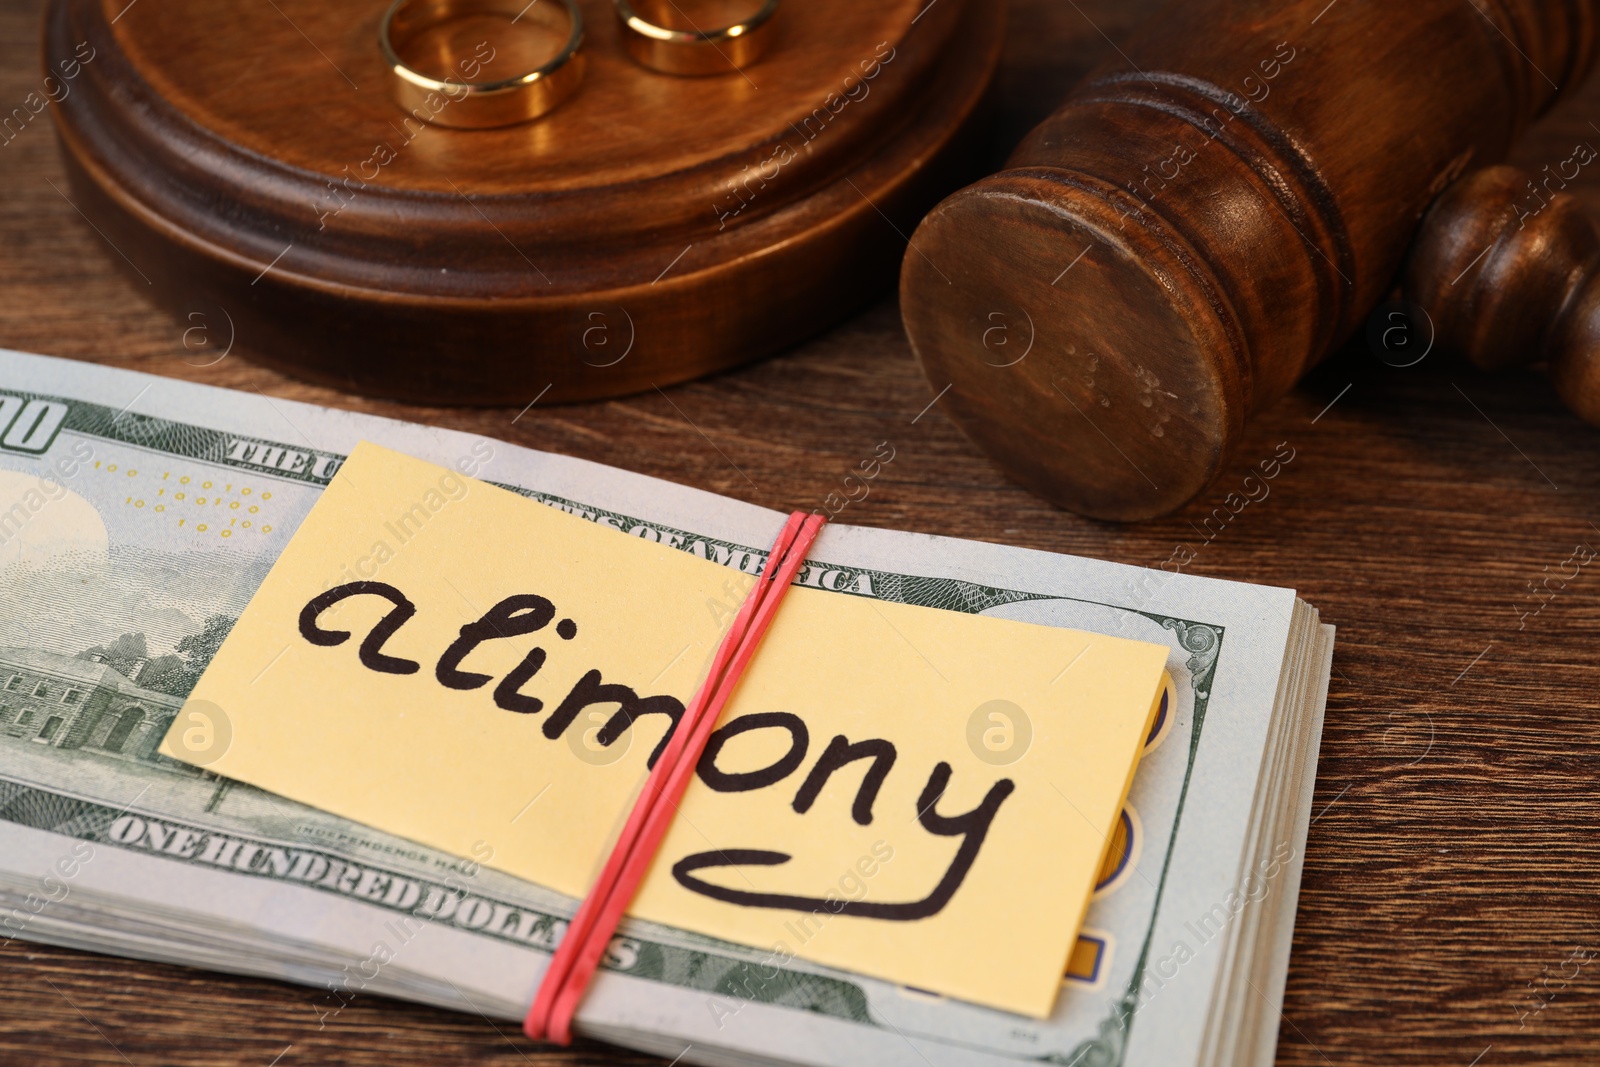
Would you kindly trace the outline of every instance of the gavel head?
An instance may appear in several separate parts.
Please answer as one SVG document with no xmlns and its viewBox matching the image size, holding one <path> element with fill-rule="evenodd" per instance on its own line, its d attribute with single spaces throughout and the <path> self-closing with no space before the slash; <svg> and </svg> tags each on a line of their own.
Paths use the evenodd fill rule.
<svg viewBox="0 0 1600 1067">
<path fill-rule="evenodd" d="M 1600 0 L 1501 0 L 1489 5 L 1433 0 L 1396 5 L 1331 5 L 1322 0 L 1188 0 L 1173 4 L 1119 52 L 1132 67 L 1092 77 L 1019 147 L 1004 171 L 950 197 L 921 223 L 902 265 L 901 306 L 907 334 L 942 407 L 1006 474 L 1060 506 L 1098 519 L 1137 520 L 1171 512 L 1200 494 L 1221 470 L 1251 414 L 1276 401 L 1317 361 L 1354 333 L 1392 285 L 1428 205 L 1466 172 L 1504 159 L 1516 137 L 1567 86 L 1582 78 L 1595 54 Z"/>
<path fill-rule="evenodd" d="M 1123 79 L 1116 100 L 1091 99 L 1063 110 L 1032 134 L 1005 171 L 949 198 L 922 223 L 902 269 L 902 312 L 911 343 L 935 391 L 951 386 L 942 404 L 967 434 L 1011 477 L 1063 508 L 1098 518 L 1131 521 L 1171 512 L 1199 494 L 1215 477 L 1254 407 L 1290 386 L 1344 309 L 1336 225 L 1316 215 L 1318 191 L 1293 184 L 1296 169 L 1286 160 L 1274 168 L 1292 183 L 1272 189 L 1256 170 L 1275 146 L 1258 142 L 1256 160 L 1238 154 L 1238 130 L 1224 147 L 1200 136 L 1213 109 L 1237 122 L 1226 107 L 1187 86 L 1165 85 L 1150 90 Z M 1185 108 L 1140 109 L 1137 124 L 1126 121 L 1127 101 L 1153 92 Z"/>
<path fill-rule="evenodd" d="M 902 274 L 902 308 L 906 327 L 925 374 L 958 426 L 1009 476 L 1053 503 L 1080 514 L 1121 521 L 1154 517 L 1184 504 L 1211 482 L 1242 422 L 1245 403 L 1241 369 L 1228 357 L 1227 326 L 1181 273 L 1164 272 L 1136 252 L 1110 205 L 1090 195 L 1068 195 L 1068 208 L 1047 176 L 1010 175 L 983 183 L 947 202 L 925 221 Z M 968 240 L 975 231 L 1004 237 L 991 243 Z"/>
</svg>

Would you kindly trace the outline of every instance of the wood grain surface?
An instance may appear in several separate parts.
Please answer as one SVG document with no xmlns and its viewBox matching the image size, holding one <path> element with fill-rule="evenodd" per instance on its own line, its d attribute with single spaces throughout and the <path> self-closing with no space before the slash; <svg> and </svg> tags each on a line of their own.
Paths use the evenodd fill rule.
<svg viewBox="0 0 1600 1067">
<path fill-rule="evenodd" d="M 1595 831 L 1600 721 L 1600 566 L 1591 565 L 1536 601 L 1528 585 L 1558 574 L 1580 543 L 1600 548 L 1600 436 L 1563 408 L 1546 378 L 1525 370 L 1492 377 L 1436 354 L 1407 369 L 1388 367 L 1361 346 L 1337 355 L 1255 422 L 1215 487 L 1173 518 L 1130 527 L 1109 527 L 1061 513 L 1004 481 L 946 419 L 914 364 L 890 300 L 796 352 L 720 377 L 623 401 L 558 408 L 511 396 L 503 409 L 465 411 L 391 405 L 306 386 L 241 360 L 247 337 L 222 361 L 154 307 L 113 262 L 140 249 L 111 249 L 68 204 L 54 138 L 43 115 L 0 149 L 0 345 L 476 431 L 523 445 L 582 456 L 780 508 L 816 506 L 878 441 L 892 440 L 899 458 L 839 521 L 962 536 L 1154 566 L 1189 544 L 1194 573 L 1297 587 L 1340 631 L 1279 1053 L 1285 1066 L 1585 1064 L 1600 1062 L 1600 853 Z M 657 1062 L 589 1043 L 567 1051 L 533 1046 L 502 1023 L 364 997 L 319 1031 L 314 990 L 11 942 L 0 950 L 0 1065 L 297 1065 L 608 1064 Z M 1014 141 L 1052 109 L 1072 80 L 1155 6 L 1153 0 L 1016 0 L 1000 94 L 1002 139 Z M 1600 82 L 1575 95 L 1529 135 L 1514 160 L 1532 171 L 1569 158 L 1577 140 L 1600 145 Z M 0 113 L 38 87 L 36 0 L 0 2 Z M 1208 542 L 1198 525 L 1282 441 L 1296 451 L 1267 498 L 1249 505 Z M 1585 169 L 1571 191 L 1600 214 L 1600 169 Z"/>
</svg>

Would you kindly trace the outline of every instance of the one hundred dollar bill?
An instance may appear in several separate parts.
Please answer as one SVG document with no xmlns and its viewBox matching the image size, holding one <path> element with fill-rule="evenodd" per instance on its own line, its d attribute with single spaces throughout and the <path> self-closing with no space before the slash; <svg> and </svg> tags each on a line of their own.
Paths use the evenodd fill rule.
<svg viewBox="0 0 1600 1067">
<path fill-rule="evenodd" d="M 307 1027 L 334 1026 L 353 997 L 378 992 L 506 1019 L 520 1019 L 577 902 L 494 870 L 495 843 L 520 813 L 487 822 L 472 855 L 448 856 L 163 757 L 155 748 L 184 710 L 184 697 L 323 488 L 358 441 L 372 440 L 610 526 L 721 563 L 733 572 L 754 570 L 782 516 L 735 500 L 606 467 L 470 435 L 77 363 L 0 351 L 0 934 L 305 983 Z M 1043 1063 L 1082 1065 L 1270 1064 L 1275 1044 L 1332 651 L 1332 631 L 1293 592 L 984 543 L 832 525 L 798 581 L 849 595 L 1108 633 L 1167 645 L 1176 700 L 1151 736 L 1051 1019 L 1040 1022 L 652 924 L 626 923 L 578 1015 L 579 1032 L 699 1064 L 924 1065 Z M 997 765 L 1026 755 L 1028 710 L 1006 707 L 975 718 L 972 739 Z M 226 720 L 193 722 L 188 751 L 223 751 Z M 361 578 L 382 568 L 378 553 L 349 561 Z M 796 916 L 800 938 L 827 916 Z"/>
</svg>

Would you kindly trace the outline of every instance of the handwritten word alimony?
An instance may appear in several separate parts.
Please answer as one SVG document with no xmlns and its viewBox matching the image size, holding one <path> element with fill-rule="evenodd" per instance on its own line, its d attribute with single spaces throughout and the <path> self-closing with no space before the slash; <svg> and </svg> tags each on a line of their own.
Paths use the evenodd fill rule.
<svg viewBox="0 0 1600 1067">
<path fill-rule="evenodd" d="M 999 809 L 1016 788 L 1012 779 L 998 779 L 977 805 L 965 813 L 947 814 L 937 810 L 954 771 L 948 762 L 940 761 L 932 768 L 911 815 L 928 834 L 962 839 L 940 882 L 921 900 L 895 902 L 849 899 L 833 892 L 822 898 L 726 887 L 701 879 L 699 871 L 730 866 L 782 866 L 794 857 L 767 849 L 722 849 L 688 855 L 674 863 L 671 874 L 682 888 L 709 898 L 745 907 L 826 912 L 891 921 L 914 921 L 938 914 L 952 899 L 975 862 Z M 507 597 L 465 626 L 432 664 L 432 677 L 443 688 L 469 692 L 489 687 L 492 706 L 512 714 L 535 715 L 546 712 L 546 700 L 527 691 L 556 649 L 578 636 L 578 621 L 560 615 L 552 601 L 533 593 Z M 768 711 L 735 716 L 712 733 L 695 771 L 705 786 L 719 793 L 740 793 L 777 787 L 798 773 L 811 753 L 810 732 L 804 720 L 789 711 Z M 340 603 L 359 596 L 388 600 L 390 609 L 357 644 L 357 657 L 364 667 L 379 674 L 418 675 L 423 663 L 385 651 L 388 644 L 417 613 L 417 607 L 397 586 L 365 580 L 343 585 L 314 596 L 299 613 L 298 632 L 305 642 L 331 649 L 351 641 L 353 633 L 324 627 L 321 616 Z M 604 680 L 599 670 L 588 670 L 556 703 L 541 727 L 545 738 L 558 741 L 589 706 L 616 705 L 616 710 L 596 734 L 595 741 L 606 748 L 618 741 L 643 717 L 657 715 L 669 720 L 664 735 L 648 759 L 653 768 L 683 717 L 684 703 L 671 695 L 641 695 L 630 686 Z M 899 758 L 896 746 L 884 737 L 853 740 L 842 734 L 832 737 L 800 782 L 790 805 L 798 815 L 808 813 L 833 774 L 859 761 L 867 764 L 851 808 L 851 818 L 863 827 L 874 822 L 877 794 Z M 718 761 L 723 748 L 736 737 L 759 731 L 777 731 L 787 736 L 787 750 L 767 767 L 729 772 Z M 465 659 L 482 644 L 545 633 L 551 627 L 556 639 L 533 646 L 516 666 L 500 679 L 463 668 Z"/>
</svg>

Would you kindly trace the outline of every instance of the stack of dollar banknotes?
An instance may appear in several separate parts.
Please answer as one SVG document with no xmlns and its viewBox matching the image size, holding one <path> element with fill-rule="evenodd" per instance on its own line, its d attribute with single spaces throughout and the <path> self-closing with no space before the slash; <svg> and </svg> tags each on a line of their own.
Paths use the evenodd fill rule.
<svg viewBox="0 0 1600 1067">
<path fill-rule="evenodd" d="M 366 443 L 435 464 L 444 472 L 367 552 L 352 552 L 331 580 L 370 592 L 394 553 L 470 484 L 489 483 L 583 521 L 725 566 L 730 579 L 711 616 L 735 609 L 783 516 L 732 499 L 490 439 L 77 363 L 0 351 L 0 935 L 305 984 L 307 1027 L 330 1027 L 357 997 L 385 994 L 504 1020 L 521 1020 L 578 901 L 504 872 L 507 849 L 493 833 L 451 851 L 373 828 L 226 775 L 242 748 L 226 713 L 201 714 L 188 699 L 291 541 L 346 462 Z M 1147 569 L 991 544 L 833 524 L 815 549 L 799 583 L 870 602 L 891 628 L 899 604 L 1105 635 L 1167 650 L 1161 708 L 1141 723 L 1142 755 L 1103 851 L 1087 904 L 1062 891 L 1074 939 L 1044 1018 L 816 962 L 806 947 L 829 916 L 796 910 L 785 952 L 631 917 L 622 925 L 577 1016 L 578 1033 L 690 1063 L 920 1067 L 1033 1062 L 1100 1067 L 1240 1067 L 1273 1062 L 1306 842 L 1334 634 L 1293 591 L 1193 577 L 1175 562 Z M 1057 741 L 1042 711 L 999 700 L 960 710 L 974 758 L 1017 779 Z M 306 763 L 377 776 L 344 741 L 285 711 L 278 742 Z M 413 780 L 398 826 L 441 826 L 439 782 Z M 603 718 L 560 743 L 596 766 L 615 759 Z M 837 881 L 845 899 L 869 899 L 888 852 L 869 854 Z M 1026 942 L 1035 912 L 988 915 L 996 941 Z M 552 800 L 530 781 L 524 808 L 503 813 L 506 827 L 530 823 Z M 277 685 L 273 655 L 242 684 Z M 312 611 L 301 632 L 335 645 Z M 369 637 L 360 662 L 393 664 Z M 979 971 L 985 951 L 980 925 L 967 946 Z M 519 696 L 502 685 L 494 700 L 513 711 Z M 286 768 L 281 781 L 328 781 Z M 1048 859 L 1054 843 L 1042 835 L 1031 847 Z M 1069 810 L 1071 785 L 1049 783 Z M 1072 679 L 1076 658 L 1049 671 Z"/>
</svg>

